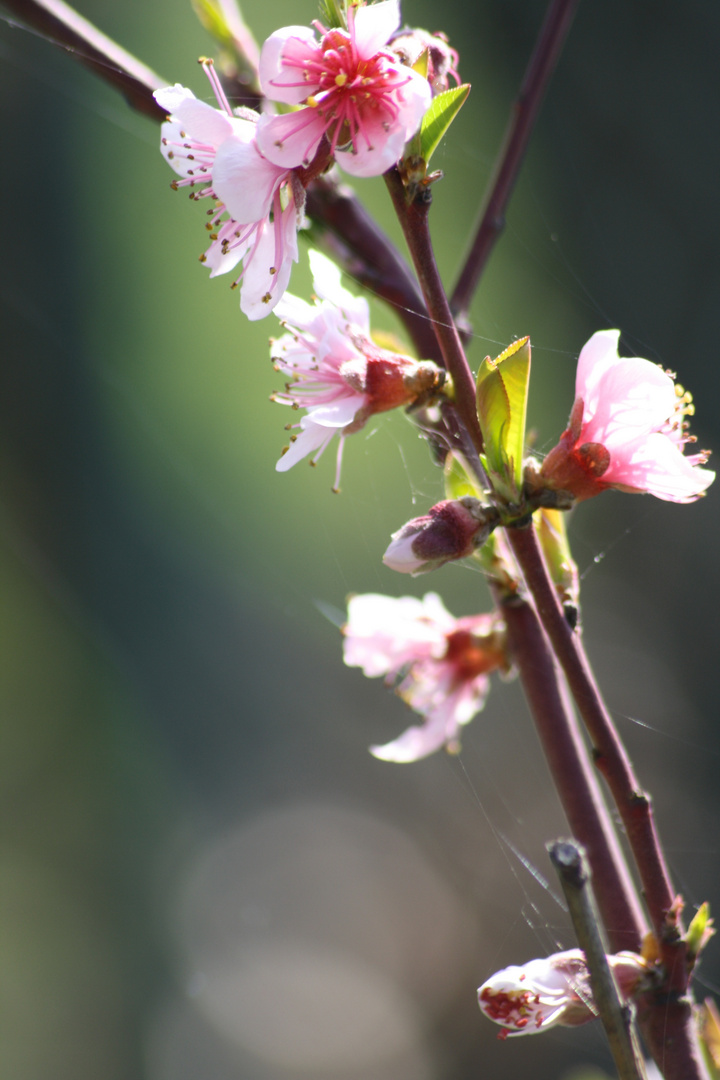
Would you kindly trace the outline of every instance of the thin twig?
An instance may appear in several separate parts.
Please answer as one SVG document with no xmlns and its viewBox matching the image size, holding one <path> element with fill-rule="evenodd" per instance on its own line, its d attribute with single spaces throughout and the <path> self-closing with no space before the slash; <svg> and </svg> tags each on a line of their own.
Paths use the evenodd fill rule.
<svg viewBox="0 0 720 1080">
<path fill-rule="evenodd" d="M 471 438 L 477 452 L 482 453 L 483 440 L 479 425 L 475 400 L 475 382 L 457 330 L 437 267 L 429 231 L 430 188 L 423 189 L 418 196 L 408 201 L 405 188 L 397 167 L 383 174 L 405 238 L 446 368 L 452 377 L 457 413 Z"/>
<path fill-rule="evenodd" d="M 504 227 L 506 210 L 549 82 L 556 65 L 578 5 L 578 0 L 551 0 L 548 10 L 512 111 L 496 166 L 485 195 L 476 233 L 451 299 L 451 307 L 464 333 L 469 333 L 469 326 L 465 327 L 469 306 L 491 252 Z"/>
<path fill-rule="evenodd" d="M 640 1053 L 629 1009 L 623 1005 L 608 962 L 591 887 L 589 870 L 582 848 L 572 841 L 560 840 L 548 845 L 549 856 L 561 882 L 579 946 L 585 955 L 595 1005 L 606 1032 L 620 1080 L 647 1080 L 643 1059 Z"/>
</svg>

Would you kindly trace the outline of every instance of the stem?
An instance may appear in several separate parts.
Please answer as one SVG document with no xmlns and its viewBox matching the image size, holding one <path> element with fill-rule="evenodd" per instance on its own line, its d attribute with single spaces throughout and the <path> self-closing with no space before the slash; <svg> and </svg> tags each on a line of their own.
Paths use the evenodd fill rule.
<svg viewBox="0 0 720 1080">
<path fill-rule="evenodd" d="M 485 195 L 476 234 L 452 296 L 451 305 L 459 321 L 466 325 L 469 306 L 491 252 L 505 225 L 505 213 L 549 82 L 558 60 L 577 7 L 578 0 L 551 0 L 517 97 L 513 104 L 510 117 L 495 169 Z"/>
<path fill-rule="evenodd" d="M 349 275 L 396 310 L 411 337 L 419 358 L 441 361 L 442 355 L 416 279 L 405 261 L 348 186 L 338 184 L 325 176 L 314 181 L 307 190 L 307 213 L 310 218 L 320 223 L 324 229 L 321 240 L 331 251 L 334 258 Z"/>
<path fill-rule="evenodd" d="M 166 81 L 105 35 L 61 0 L 3 0 L 3 6 L 19 17 L 25 25 L 39 31 L 54 44 L 69 51 L 73 57 L 105 81 L 119 89 L 129 104 L 137 111 L 159 122 L 165 119 L 165 113 L 151 96 L 153 91 L 167 85 Z"/>
<path fill-rule="evenodd" d="M 511 653 L 519 669 L 525 693 L 551 773 L 573 835 L 585 848 L 592 868 L 598 902 L 612 951 L 632 950 L 639 953 L 647 928 L 647 923 L 596 776 L 589 763 L 587 750 L 561 676 L 554 661 L 536 613 L 527 601 L 513 596 L 500 604 L 507 629 Z"/>
<path fill-rule="evenodd" d="M 403 231 L 445 366 L 453 381 L 457 413 L 469 434 L 478 453 L 482 452 L 483 440 L 478 421 L 475 398 L 475 382 L 458 333 L 438 270 L 430 236 L 428 220 L 431 198 L 430 188 L 423 189 L 411 202 L 407 201 L 405 188 L 397 168 L 393 168 L 383 174 Z"/>
<path fill-rule="evenodd" d="M 607 783 L 623 823 L 640 877 L 664 972 L 664 982 L 659 990 L 647 996 L 637 1017 L 654 1058 L 668 1080 L 707 1080 L 707 1072 L 700 1058 L 695 1031 L 691 1000 L 687 993 L 689 978 L 687 951 L 681 919 L 681 902 L 675 895 L 654 823 L 650 799 L 640 786 L 623 745 L 597 687 L 580 639 L 568 626 L 548 574 L 534 531 L 531 527 L 507 529 L 508 538 L 538 610 L 538 614 L 551 643 L 592 741 L 595 762 Z"/>
<path fill-rule="evenodd" d="M 549 855 L 561 882 L 579 945 L 585 955 L 595 1004 L 606 1032 L 620 1080 L 648 1080 L 631 1020 L 630 1010 L 623 1005 L 608 962 L 596 911 L 588 867 L 582 849 L 571 841 L 557 841 L 548 846 Z"/>
</svg>

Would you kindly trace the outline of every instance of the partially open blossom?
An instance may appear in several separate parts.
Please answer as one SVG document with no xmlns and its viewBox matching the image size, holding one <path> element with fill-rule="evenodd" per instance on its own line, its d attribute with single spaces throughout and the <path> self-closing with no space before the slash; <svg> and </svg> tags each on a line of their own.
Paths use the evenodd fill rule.
<svg viewBox="0 0 720 1080">
<path fill-rule="evenodd" d="M 304 107 L 296 111 L 262 119 L 258 134 L 261 150 L 268 159 L 287 168 L 310 163 L 326 135 L 330 150 L 346 172 L 358 176 L 378 176 L 399 161 L 406 141 L 416 132 L 433 96 L 427 80 L 401 63 L 397 55 L 384 46 L 400 24 L 400 0 L 386 0 L 372 5 L 348 6 L 348 31 L 339 28 L 327 29 L 317 21 L 310 27 L 290 26 L 274 32 L 262 46 L 259 71 L 263 91 L 271 100 Z"/>
<path fill-rule="evenodd" d="M 243 269 L 234 286 L 242 280 L 241 309 L 252 321 L 269 314 L 287 287 L 293 261 L 298 261 L 297 230 L 302 214 L 303 188 L 292 172 L 263 158 L 256 142 L 258 115 L 247 108 L 233 114 L 210 62 L 203 63 L 222 109 L 218 110 L 195 98 L 191 91 L 179 85 L 156 91 L 154 97 L 170 116 L 162 126 L 161 153 L 181 179 L 173 182 L 173 188 L 190 187 L 192 200 L 212 199 L 207 226 L 212 243 L 200 259 L 210 267 L 211 277 L 228 272 L 242 261 Z"/>
<path fill-rule="evenodd" d="M 445 500 L 431 508 L 427 514 L 409 521 L 399 530 L 392 534 L 392 540 L 383 557 L 383 561 L 388 567 L 397 571 L 415 575 L 431 571 L 449 562 L 469 556 L 486 541 L 491 531 L 499 522 L 499 512 L 492 506 L 484 505 L 476 498 L 468 496 L 457 500 Z"/>
<path fill-rule="evenodd" d="M 499 1037 L 533 1034 L 546 1030 L 555 1025 L 576 1026 L 594 1019 L 596 1015 L 585 956 L 581 950 L 573 949 L 540 959 L 534 959 L 521 966 L 511 966 L 496 973 L 478 989 L 478 1004 L 486 1016 L 502 1027 Z M 606 957 L 620 992 L 627 999 L 631 997 L 648 966 L 639 955 L 628 951 Z"/>
<path fill-rule="evenodd" d="M 582 349 L 578 363 L 575 400 L 568 425 L 558 444 L 545 458 L 538 476 L 531 479 L 531 484 L 569 493 L 576 501 L 587 499 L 611 487 L 627 492 L 652 494 L 662 499 L 682 503 L 692 502 L 701 496 L 714 478 L 714 472 L 700 467 L 707 461 L 707 453 L 684 454 L 685 444 L 694 440 L 687 432 L 687 419 L 694 411 L 691 397 L 675 384 L 671 375 L 655 364 L 641 358 L 620 358 L 617 353 L 619 330 L 597 332 Z"/>
<path fill-rule="evenodd" d="M 344 628 L 344 660 L 347 665 L 361 667 L 368 677 L 381 676 L 409 706 L 424 717 L 424 723 L 407 729 L 399 738 L 387 744 L 370 748 L 374 756 L 383 760 L 401 763 L 419 760 L 444 746 L 457 752 L 460 727 L 468 722 L 482 709 L 489 687 L 489 673 L 496 669 L 507 670 L 504 626 L 495 614 L 486 614 L 456 619 L 446 610 L 437 594 L 429 593 L 421 600 L 409 596 L 397 599 L 375 594 L 353 596 L 348 603 L 348 620 Z"/>
<path fill-rule="evenodd" d="M 344 437 L 360 430 L 372 415 L 410 404 L 434 394 L 443 384 L 444 372 L 431 362 L 420 362 L 378 347 L 370 338 L 368 302 L 343 289 L 338 268 L 316 250 L 309 255 L 317 298 L 313 305 L 287 294 L 275 311 L 289 332 L 271 344 L 271 354 L 277 370 L 289 377 L 285 390 L 272 395 L 274 401 L 308 411 L 294 427 L 300 428 L 276 466 L 279 471 L 285 471 L 310 454 L 313 465 L 336 434 L 340 440 L 336 467 L 335 490 L 339 484 Z"/>
<path fill-rule="evenodd" d="M 404 65 L 413 67 L 425 51 L 427 58 L 427 79 L 435 96 L 449 89 L 451 77 L 457 86 L 461 82 L 457 69 L 459 61 L 458 53 L 450 47 L 445 35 L 441 33 L 433 34 L 418 28 L 403 28 L 393 35 L 389 43 L 389 48 L 398 55 Z"/>
</svg>

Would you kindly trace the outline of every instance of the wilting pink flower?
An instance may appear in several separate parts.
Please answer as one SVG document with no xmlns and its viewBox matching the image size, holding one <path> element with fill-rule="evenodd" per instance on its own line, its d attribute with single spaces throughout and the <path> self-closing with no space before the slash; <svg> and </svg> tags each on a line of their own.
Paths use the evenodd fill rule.
<svg viewBox="0 0 720 1080">
<path fill-rule="evenodd" d="M 394 570 L 415 575 L 431 571 L 449 562 L 469 556 L 484 543 L 499 520 L 499 515 L 495 507 L 483 505 L 478 499 L 468 496 L 457 500 L 445 500 L 431 508 L 427 514 L 409 521 L 399 530 L 392 534 L 392 541 L 382 558 L 385 565 Z"/>
<path fill-rule="evenodd" d="M 587 499 L 611 487 L 628 492 L 653 494 L 662 499 L 682 503 L 691 502 L 699 498 L 714 479 L 714 472 L 700 468 L 707 460 L 707 453 L 684 454 L 685 444 L 694 440 L 688 434 L 686 417 L 693 414 L 692 398 L 675 384 L 672 376 L 655 364 L 641 358 L 620 358 L 617 353 L 619 330 L 608 330 L 595 333 L 580 353 L 576 379 L 576 397 L 567 428 L 556 447 L 544 459 L 539 479 L 545 487 L 569 492 L 576 501 Z"/>
<path fill-rule="evenodd" d="M 360 666 L 368 677 L 385 676 L 385 680 L 410 707 L 425 717 L 423 725 L 410 727 L 397 739 L 385 745 L 370 747 L 372 755 L 383 760 L 401 763 L 419 760 L 444 746 L 456 752 L 460 727 L 468 722 L 482 709 L 489 687 L 488 673 L 497 669 L 507 670 L 503 623 L 493 614 L 456 619 L 448 613 L 437 594 L 428 592 L 422 601 L 411 597 L 395 599 L 376 594 L 353 596 L 348 603 L 348 621 L 344 628 L 344 659 L 347 666 Z"/>
<path fill-rule="evenodd" d="M 428 395 L 442 385 L 444 373 L 431 362 L 422 362 L 379 348 L 370 339 L 369 312 L 366 300 L 354 296 L 342 287 L 338 268 L 317 251 L 310 251 L 310 259 L 317 299 L 312 305 L 288 294 L 278 305 L 276 313 L 290 332 L 270 344 L 276 369 L 289 376 L 285 391 L 273 394 L 273 401 L 308 410 L 296 426 L 300 429 L 277 464 L 278 471 L 286 471 L 309 454 L 314 465 L 335 434 L 340 438 L 334 487 L 338 489 L 344 440 L 346 436 L 360 430 L 372 415 L 415 402 L 422 395 Z"/>
<path fill-rule="evenodd" d="M 233 115 L 210 61 L 203 64 L 221 107 L 220 111 L 196 99 L 191 91 L 179 85 L 154 92 L 155 99 L 171 116 L 162 126 L 161 153 L 181 179 L 173 183 L 174 188 L 190 187 L 192 200 L 213 199 L 207 225 L 212 242 L 201 258 L 211 269 L 211 277 L 230 271 L 243 261 L 243 269 L 234 286 L 242 280 L 241 309 L 252 321 L 264 317 L 273 309 L 287 287 L 293 261 L 297 261 L 297 229 L 303 205 L 303 190 L 293 173 L 263 158 L 256 143 L 257 113 L 245 109 Z"/>
<path fill-rule="evenodd" d="M 261 119 L 258 136 L 261 150 L 268 159 L 286 167 L 309 165 L 325 135 L 331 151 L 348 174 L 359 176 L 378 176 L 398 161 L 406 141 L 415 133 L 431 101 L 432 92 L 427 80 L 400 62 L 398 56 L 384 46 L 400 23 L 400 0 L 386 0 L 378 4 L 348 7 L 348 29 L 327 29 L 315 21 L 319 41 L 310 27 L 290 26 L 274 32 L 263 45 L 259 67 L 262 89 L 268 98 L 291 105 L 305 105 L 298 111 Z"/>
<path fill-rule="evenodd" d="M 544 1031 L 555 1025 L 576 1026 L 594 1019 L 596 1011 L 591 992 L 589 974 L 584 955 L 578 948 L 539 959 L 534 959 L 521 966 L 511 966 L 496 973 L 478 989 L 478 1003 L 485 1015 L 503 1028 L 498 1037 L 532 1034 Z M 620 992 L 627 1000 L 635 990 L 641 977 L 647 970 L 647 964 L 638 954 L 623 952 L 607 958 Z"/>
</svg>

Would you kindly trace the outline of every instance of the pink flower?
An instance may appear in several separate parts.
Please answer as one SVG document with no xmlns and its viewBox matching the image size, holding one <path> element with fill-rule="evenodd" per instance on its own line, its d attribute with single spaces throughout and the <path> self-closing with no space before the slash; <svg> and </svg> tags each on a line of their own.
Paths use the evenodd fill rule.
<svg viewBox="0 0 720 1080">
<path fill-rule="evenodd" d="M 427 514 L 409 521 L 399 530 L 392 534 L 392 541 L 382 558 L 385 565 L 394 570 L 415 575 L 436 569 L 448 562 L 469 556 L 486 541 L 491 531 L 499 521 L 499 514 L 494 507 L 484 505 L 474 497 L 467 496 L 457 500 L 445 500 L 431 508 Z"/>
<path fill-rule="evenodd" d="M 372 415 L 415 402 L 422 395 L 430 395 L 442 384 L 444 373 L 431 362 L 420 362 L 379 348 L 370 340 L 369 313 L 366 301 L 351 294 L 342 287 L 338 268 L 316 250 L 309 254 L 317 300 L 312 305 L 288 294 L 278 305 L 276 313 L 290 332 L 270 344 L 276 369 L 289 377 L 285 391 L 272 395 L 276 402 L 308 410 L 296 426 L 299 430 L 276 465 L 277 471 L 286 471 L 309 454 L 313 465 L 336 434 L 340 438 L 334 488 L 338 490 L 343 448 L 345 437 L 360 430 Z"/>
<path fill-rule="evenodd" d="M 268 98 L 291 105 L 305 105 L 301 110 L 274 117 L 262 117 L 258 134 L 261 150 L 268 159 L 285 168 L 309 164 L 326 135 L 331 151 L 348 174 L 359 176 L 378 176 L 400 160 L 406 141 L 414 134 L 431 102 L 432 92 L 427 80 L 400 62 L 397 55 L 383 47 L 400 24 L 400 0 L 388 0 L 371 5 L 348 8 L 348 29 L 327 29 L 315 21 L 319 41 L 310 27 L 290 26 L 274 32 L 263 45 L 259 68 L 262 88 Z"/>
<path fill-rule="evenodd" d="M 682 503 L 692 502 L 701 496 L 714 478 L 714 472 L 700 468 L 707 460 L 707 452 L 684 455 L 684 445 L 694 440 L 688 434 L 686 417 L 693 414 L 692 398 L 675 384 L 672 376 L 655 364 L 641 358 L 620 358 L 617 353 L 619 330 L 597 332 L 583 348 L 579 357 L 576 381 L 576 398 L 567 428 L 558 444 L 547 456 L 540 471 L 540 482 L 550 488 L 569 492 L 576 501 L 587 499 L 611 487 L 628 492 L 653 494 L 662 499 Z"/>
<path fill-rule="evenodd" d="M 410 727 L 397 739 L 385 745 L 371 747 L 371 753 L 378 759 L 401 763 L 420 760 L 444 746 L 453 752 L 458 750 L 459 729 L 482 709 L 489 687 L 489 671 L 508 668 L 504 647 L 504 627 L 495 615 L 488 614 L 456 619 L 447 612 L 436 593 L 427 593 L 423 600 L 407 597 L 395 599 L 375 594 L 353 596 L 348 603 L 348 620 L 344 630 L 344 660 L 347 665 L 361 667 L 367 677 L 385 676 L 385 680 L 410 707 L 424 716 L 424 725 Z"/>
<path fill-rule="evenodd" d="M 547 1030 L 554 1025 L 577 1026 L 595 1018 L 596 1011 L 591 992 L 589 974 L 583 952 L 577 948 L 541 959 L 534 959 L 521 966 L 511 966 L 494 974 L 478 990 L 478 1003 L 485 1015 L 503 1028 L 498 1037 L 532 1034 Z M 620 991 L 626 999 L 632 995 L 647 968 L 645 961 L 636 953 L 622 952 L 607 958 Z"/>
<path fill-rule="evenodd" d="M 288 285 L 293 260 L 297 261 L 297 229 L 303 205 L 303 188 L 291 172 L 263 158 L 256 143 L 257 114 L 247 109 L 233 115 L 210 61 L 203 63 L 222 110 L 218 110 L 196 99 L 191 91 L 179 85 L 156 91 L 154 97 L 171 116 L 162 126 L 161 152 L 176 173 L 182 177 L 173 187 L 190 186 L 192 200 L 214 199 L 207 226 L 213 242 L 201 258 L 210 268 L 212 277 L 230 271 L 242 260 L 244 268 L 232 287 L 242 280 L 241 309 L 252 321 L 264 317 L 273 309 Z"/>
</svg>

